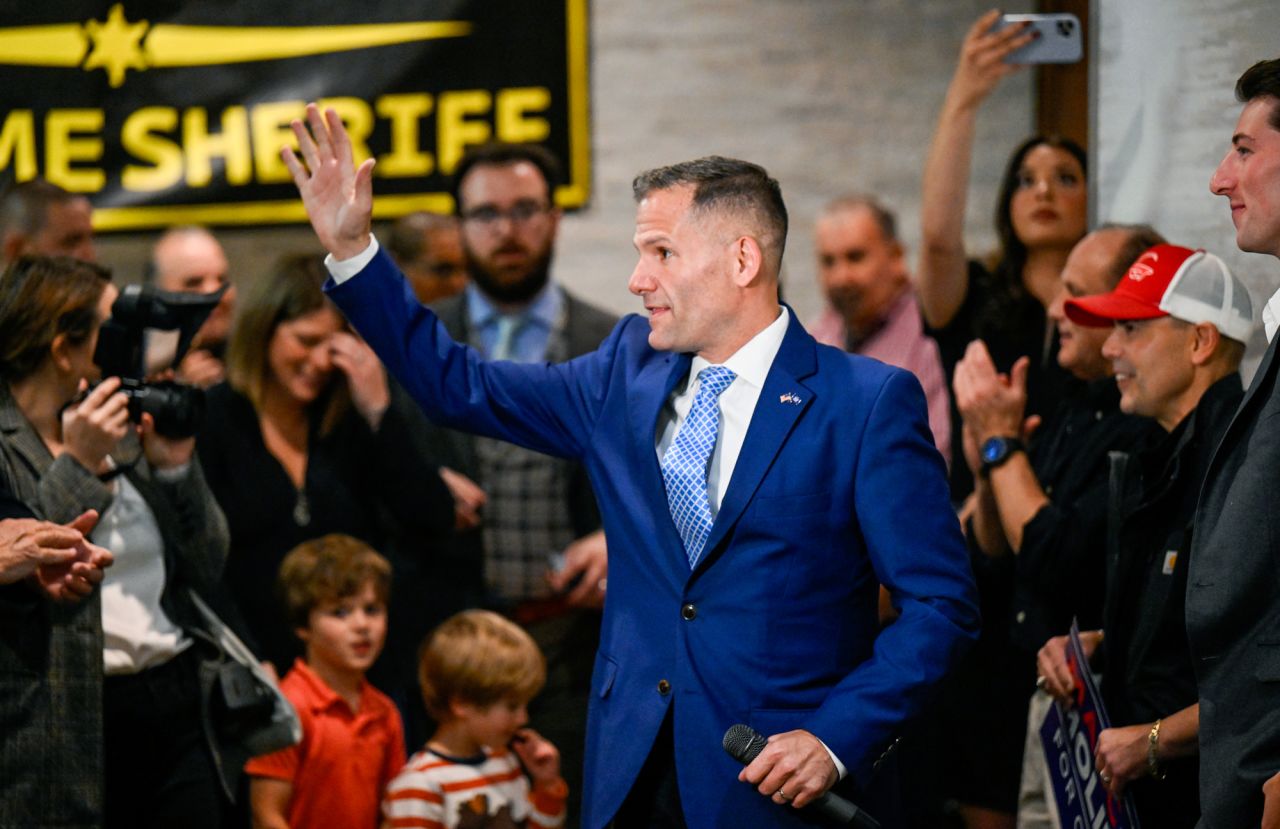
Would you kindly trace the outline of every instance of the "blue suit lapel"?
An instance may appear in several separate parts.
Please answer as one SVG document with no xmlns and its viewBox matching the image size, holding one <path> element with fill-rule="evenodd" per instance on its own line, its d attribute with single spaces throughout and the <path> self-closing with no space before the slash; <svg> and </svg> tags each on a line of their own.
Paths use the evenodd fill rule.
<svg viewBox="0 0 1280 829">
<path fill-rule="evenodd" d="M 640 460 L 635 485 L 643 503 L 652 504 L 656 517 L 654 522 L 659 534 L 657 550 L 671 552 L 661 556 L 662 563 L 676 579 L 676 585 L 683 585 L 688 573 L 688 562 L 682 539 L 670 515 L 664 482 L 655 448 L 656 428 L 661 410 L 677 385 L 687 377 L 692 359 L 690 355 L 666 353 L 644 367 L 630 387 L 628 401 L 630 423 Z"/>
<path fill-rule="evenodd" d="M 765 474 L 775 461 L 798 419 L 811 404 L 815 393 L 799 381 L 816 372 L 816 343 L 796 318 L 794 311 L 789 310 L 791 317 L 782 345 L 767 376 L 726 492 L 695 572 L 700 571 L 719 555 L 721 543 L 752 499 Z"/>
</svg>

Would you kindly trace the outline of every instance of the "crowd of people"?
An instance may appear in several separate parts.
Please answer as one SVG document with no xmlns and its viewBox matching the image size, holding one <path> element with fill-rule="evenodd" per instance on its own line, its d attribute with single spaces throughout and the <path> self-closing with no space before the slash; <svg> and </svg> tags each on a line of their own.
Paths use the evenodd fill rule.
<svg viewBox="0 0 1280 829">
<path fill-rule="evenodd" d="M 266 278 L 231 286 L 229 259 L 209 229 L 177 226 L 158 236 L 144 281 L 164 295 L 204 294 L 212 308 L 182 355 L 138 371 L 203 389 L 202 423 L 187 431 L 166 426 L 122 377 L 102 376 L 99 351 L 122 288 L 96 260 L 89 200 L 37 179 L 10 187 L 0 205 L 0 824 L 18 826 L 684 827 L 801 825 L 797 812 L 833 790 L 892 826 L 1003 829 L 1061 826 L 1040 730 L 1051 707 L 1079 704 L 1080 667 L 1069 663 L 1073 624 L 1111 720 L 1090 757 L 1102 787 L 1150 827 L 1280 826 L 1280 637 L 1269 485 L 1277 449 L 1274 341 L 1247 388 L 1239 369 L 1255 325 L 1280 328 L 1280 299 L 1259 308 L 1222 258 L 1136 223 L 1087 226 L 1085 150 L 1060 136 L 1033 136 L 1014 147 L 998 191 L 995 254 L 974 257 L 962 238 L 974 137 L 982 102 L 1014 67 L 1003 59 L 1030 36 L 984 15 L 965 38 L 924 169 L 918 266 L 912 275 L 895 213 L 872 194 L 850 193 L 822 209 L 813 242 L 826 309 L 805 327 L 778 298 L 787 216 L 779 185 L 755 164 L 712 156 L 636 176 L 638 263 L 628 282 L 649 315 L 618 320 L 553 279 L 560 164 L 537 145 L 474 146 L 453 171 L 454 216 L 412 214 L 373 234 L 371 161 L 356 167 L 339 118 L 310 106 L 284 156 L 326 256 L 284 254 Z M 1244 109 L 1209 189 L 1228 199 L 1240 250 L 1280 256 L 1280 58 L 1253 65 L 1235 87 Z M 301 742 L 248 752 L 222 725 L 243 714 L 208 616 L 221 617 L 275 677 L 300 726 Z M 746 723 L 766 737 L 742 769 L 718 744 L 731 724 Z"/>
</svg>

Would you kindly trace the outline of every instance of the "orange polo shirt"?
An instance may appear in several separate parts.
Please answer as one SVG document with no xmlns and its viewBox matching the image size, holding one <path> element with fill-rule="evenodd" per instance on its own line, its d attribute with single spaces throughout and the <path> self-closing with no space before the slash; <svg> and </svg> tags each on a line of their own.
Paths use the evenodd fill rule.
<svg viewBox="0 0 1280 829">
<path fill-rule="evenodd" d="M 376 829 L 380 822 L 380 802 L 386 785 L 406 763 L 401 717 L 390 699 L 366 682 L 362 686 L 357 713 L 299 658 L 282 681 L 281 689 L 297 710 L 303 729 L 303 739 L 298 745 L 250 760 L 244 769 L 248 775 L 288 781 L 294 786 L 288 810 L 288 822 L 291 829 L 343 827 Z"/>
</svg>

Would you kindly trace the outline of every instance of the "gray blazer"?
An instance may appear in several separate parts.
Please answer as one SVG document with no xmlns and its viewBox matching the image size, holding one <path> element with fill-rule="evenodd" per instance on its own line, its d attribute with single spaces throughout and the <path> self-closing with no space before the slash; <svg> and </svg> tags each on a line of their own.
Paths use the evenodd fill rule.
<svg viewBox="0 0 1280 829">
<path fill-rule="evenodd" d="M 563 291 L 566 302 L 566 328 L 569 359 L 577 357 L 595 350 L 618 322 L 618 318 Z M 434 426 L 432 446 L 436 447 L 443 464 L 476 480 L 479 474 L 479 464 L 475 449 L 475 437 L 469 434 Z M 571 510 L 578 536 L 584 535 L 599 528 L 600 522 L 588 481 L 583 473 L 574 476 Z M 470 336 L 465 293 L 439 301 L 431 306 L 453 339 L 459 342 L 469 342 Z"/>
<path fill-rule="evenodd" d="M 1263 802 L 1261 786 L 1280 769 L 1280 502 L 1280 403 L 1276 381 L 1280 365 L 1274 340 L 1210 463 L 1195 516 L 1186 601 L 1186 624 L 1200 695 L 1200 779 L 1202 827 L 1227 829 L 1259 825 Z"/>
<path fill-rule="evenodd" d="M 103 640 L 99 592 L 76 605 L 58 605 L 45 601 L 23 585 L 13 585 L 0 596 L 0 827 L 100 827 L 103 801 L 102 692 Z M 127 474 L 155 514 L 165 543 L 166 581 L 161 603 L 174 622 L 190 630 L 198 619 L 186 596 L 188 587 L 209 598 L 216 596 L 228 545 L 227 525 L 194 459 L 189 476 L 170 484 L 157 479 L 142 459 Z M 54 459 L 12 399 L 6 384 L 0 381 L 0 482 L 41 517 L 63 524 L 87 509 L 105 510 L 112 501 L 111 488 L 66 454 Z M 141 449 L 134 440 L 121 451 L 126 461 Z"/>
<path fill-rule="evenodd" d="M 454 608 L 459 610 L 479 603 L 483 597 L 482 554 L 482 533 L 473 530 L 457 533 L 439 558 L 451 569 L 455 601 L 465 602 Z M 565 326 L 569 359 L 594 351 L 618 323 L 616 317 L 577 298 L 565 290 L 566 308 Z M 480 480 L 480 465 L 473 435 L 438 426 L 422 417 L 423 425 L 419 435 L 442 465 L 451 468 L 474 480 Z M 601 521 L 588 476 L 580 464 L 574 463 L 568 494 L 568 510 L 576 537 L 580 537 L 600 528 Z M 470 337 L 465 293 L 441 301 L 431 306 L 452 337 L 459 342 L 468 342 Z"/>
</svg>

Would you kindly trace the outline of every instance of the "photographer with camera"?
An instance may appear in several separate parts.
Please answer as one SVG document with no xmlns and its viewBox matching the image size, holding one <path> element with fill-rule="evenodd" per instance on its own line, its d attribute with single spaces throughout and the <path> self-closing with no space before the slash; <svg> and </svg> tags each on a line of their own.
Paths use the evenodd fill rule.
<svg viewBox="0 0 1280 829">
<path fill-rule="evenodd" d="M 47 520 L 66 523 L 90 508 L 102 514 L 90 538 L 113 553 L 116 561 L 99 590 L 77 606 L 46 605 L 29 630 L 2 632 L 31 672 L 5 675 L 0 711 L 5 737 L 0 743 L 0 825 L 219 826 L 226 801 L 218 786 L 223 765 L 211 753 L 204 729 L 196 641 L 202 620 L 191 600 L 192 592 L 216 603 L 229 534 L 194 457 L 194 439 L 160 435 L 153 416 L 130 402 L 150 390 L 141 382 L 126 396 L 119 377 L 100 378 L 99 334 L 119 294 L 105 268 L 68 258 L 20 257 L 0 277 L 0 483 Z"/>
</svg>

